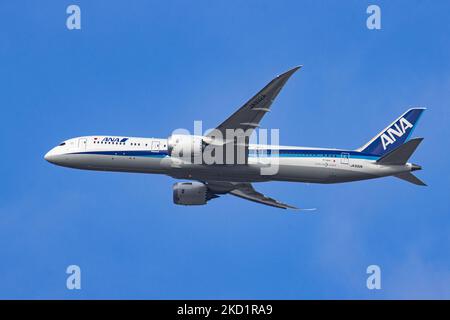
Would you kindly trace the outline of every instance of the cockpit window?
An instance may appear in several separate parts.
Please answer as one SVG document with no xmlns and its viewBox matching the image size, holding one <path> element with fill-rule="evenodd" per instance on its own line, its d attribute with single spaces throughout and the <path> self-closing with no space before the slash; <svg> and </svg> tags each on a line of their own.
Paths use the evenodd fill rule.
<svg viewBox="0 0 450 320">
<path fill-rule="evenodd" d="M 59 144 L 59 146 L 63 146 L 67 143 L 63 142 Z"/>
</svg>

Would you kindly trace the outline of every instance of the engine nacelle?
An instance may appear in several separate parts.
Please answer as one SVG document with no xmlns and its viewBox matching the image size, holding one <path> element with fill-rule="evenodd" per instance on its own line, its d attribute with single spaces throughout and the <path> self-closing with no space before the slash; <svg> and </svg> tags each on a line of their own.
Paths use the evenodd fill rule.
<svg viewBox="0 0 450 320">
<path fill-rule="evenodd" d="M 198 182 L 183 182 L 181 183 L 175 183 L 173 186 L 173 203 L 180 205 L 202 205 L 206 204 L 209 199 L 210 199 L 208 189 L 206 185 L 202 183 Z"/>
<path fill-rule="evenodd" d="M 201 136 L 187 135 L 173 135 L 168 138 L 168 152 L 171 157 L 183 158 L 189 160 L 195 157 L 199 157 L 201 160 L 203 149 L 203 141 Z"/>
</svg>

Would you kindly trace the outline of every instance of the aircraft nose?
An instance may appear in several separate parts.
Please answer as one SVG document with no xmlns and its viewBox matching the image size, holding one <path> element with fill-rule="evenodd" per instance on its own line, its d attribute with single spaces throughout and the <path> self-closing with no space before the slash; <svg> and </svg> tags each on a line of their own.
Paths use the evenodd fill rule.
<svg viewBox="0 0 450 320">
<path fill-rule="evenodd" d="M 54 149 L 52 149 L 49 151 L 44 155 L 44 159 L 47 161 L 51 163 L 55 163 L 55 156 Z"/>
<path fill-rule="evenodd" d="M 44 155 L 44 159 L 49 162 L 50 162 L 51 158 L 51 152 L 50 151 L 48 152 Z"/>
</svg>

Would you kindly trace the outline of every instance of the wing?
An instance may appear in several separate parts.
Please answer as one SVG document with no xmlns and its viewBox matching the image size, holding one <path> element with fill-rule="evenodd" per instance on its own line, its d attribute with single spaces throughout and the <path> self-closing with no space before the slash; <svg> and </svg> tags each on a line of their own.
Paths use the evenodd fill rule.
<svg viewBox="0 0 450 320">
<path fill-rule="evenodd" d="M 250 183 L 246 183 L 239 186 L 238 188 L 231 191 L 229 193 L 235 196 L 248 200 L 274 207 L 286 209 L 298 209 L 297 207 L 291 206 L 280 202 L 272 198 L 268 197 L 261 193 L 256 191 Z"/>
<path fill-rule="evenodd" d="M 272 198 L 266 196 L 261 193 L 256 191 L 250 183 L 219 182 L 207 182 L 207 186 L 211 192 L 215 193 L 222 194 L 228 193 L 241 198 L 274 207 L 286 209 L 299 209 L 297 208 L 280 202 Z"/>
<path fill-rule="evenodd" d="M 276 77 L 259 92 L 248 101 L 239 109 L 216 128 L 222 135 L 222 137 L 226 137 L 226 129 L 232 129 L 234 130 L 241 129 L 245 131 L 249 137 L 254 129 L 258 127 L 260 122 L 263 117 L 270 109 L 272 103 L 292 74 L 302 67 L 298 66 Z"/>
</svg>

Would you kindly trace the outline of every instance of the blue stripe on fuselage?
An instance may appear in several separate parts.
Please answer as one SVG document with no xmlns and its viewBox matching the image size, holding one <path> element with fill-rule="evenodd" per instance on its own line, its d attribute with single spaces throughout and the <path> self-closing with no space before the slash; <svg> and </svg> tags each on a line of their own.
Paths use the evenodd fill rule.
<svg viewBox="0 0 450 320">
<path fill-rule="evenodd" d="M 274 149 L 266 149 L 262 150 L 249 150 L 249 156 L 254 157 L 305 157 L 336 158 L 340 158 L 347 154 L 349 158 L 360 159 L 372 160 L 376 160 L 380 157 L 375 155 L 355 151 L 339 150 L 324 150 L 316 149 L 312 150 L 304 149 L 282 149 L 278 150 Z"/>
<path fill-rule="evenodd" d="M 360 152 L 343 150 L 323 150 L 317 149 L 313 150 L 297 149 L 282 149 L 278 150 L 274 149 L 253 150 L 253 149 L 249 151 L 249 157 L 292 157 L 313 158 L 311 157 L 320 158 L 340 158 L 348 154 L 349 158 L 371 160 L 377 160 L 379 156 Z M 163 157 L 168 156 L 168 151 L 161 151 L 155 152 L 143 150 L 118 150 L 116 151 L 94 151 L 76 152 L 71 154 L 83 154 L 102 155 L 117 156 L 140 157 Z"/>
</svg>

